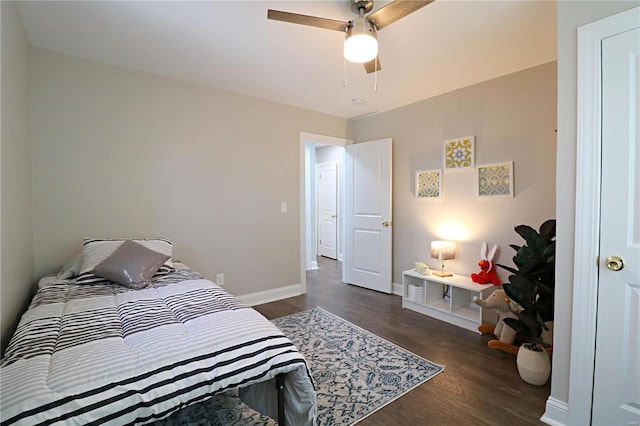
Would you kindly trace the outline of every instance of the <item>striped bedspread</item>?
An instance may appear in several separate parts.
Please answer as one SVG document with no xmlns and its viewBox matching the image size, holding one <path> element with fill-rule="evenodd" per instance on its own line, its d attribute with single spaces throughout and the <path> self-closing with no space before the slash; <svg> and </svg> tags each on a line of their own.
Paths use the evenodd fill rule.
<svg viewBox="0 0 640 426">
<path fill-rule="evenodd" d="M 275 387 L 258 383 L 272 380 L 278 373 L 285 373 L 286 396 L 285 407 L 287 424 L 313 424 L 316 410 L 315 394 L 304 358 L 280 331 L 256 311 L 244 305 L 216 285 L 190 270 L 180 270 L 157 280 L 144 290 L 133 290 L 111 283 L 80 285 L 68 281 L 51 284 L 39 290 L 21 321 L 0 365 L 0 418 L 3 425 L 34 425 L 145 424 L 163 418 L 186 406 L 203 401 L 217 393 L 234 388 L 257 387 L 262 396 L 267 388 L 263 403 L 252 401 L 255 408 L 272 416 L 275 411 Z"/>
</svg>

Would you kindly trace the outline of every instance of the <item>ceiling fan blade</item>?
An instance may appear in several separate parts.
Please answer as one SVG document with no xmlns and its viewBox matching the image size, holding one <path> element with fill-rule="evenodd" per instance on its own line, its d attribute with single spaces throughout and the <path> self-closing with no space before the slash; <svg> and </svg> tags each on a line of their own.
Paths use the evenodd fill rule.
<svg viewBox="0 0 640 426">
<path fill-rule="evenodd" d="M 293 13 L 274 10 L 269 9 L 268 11 L 267 18 L 269 19 L 293 23 L 333 30 L 342 32 L 346 32 L 350 24 L 346 22 L 335 20 L 304 15 Z"/>
<path fill-rule="evenodd" d="M 367 73 L 368 74 L 381 70 L 381 64 L 378 56 L 377 55 L 375 59 L 368 62 L 363 63 L 364 66 Z M 377 67 L 376 64 L 376 60 L 377 62 Z"/>
<path fill-rule="evenodd" d="M 379 30 L 433 2 L 435 0 L 396 0 L 367 16 L 367 20 L 375 25 L 376 29 Z"/>
</svg>

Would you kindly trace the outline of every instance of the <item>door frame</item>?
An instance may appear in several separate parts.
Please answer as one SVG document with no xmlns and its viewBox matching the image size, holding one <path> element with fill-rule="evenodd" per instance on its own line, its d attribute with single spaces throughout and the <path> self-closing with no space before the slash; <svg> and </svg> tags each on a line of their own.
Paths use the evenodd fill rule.
<svg viewBox="0 0 640 426">
<path fill-rule="evenodd" d="M 344 146 L 352 144 L 352 140 L 336 137 L 316 134 L 305 132 L 300 132 L 299 137 L 299 220 L 300 238 L 299 245 L 300 257 L 299 261 L 300 277 L 300 294 L 306 293 L 307 254 L 310 249 L 308 246 L 312 239 L 307 232 L 307 219 L 310 213 L 311 199 L 311 195 L 308 190 L 307 185 L 311 175 L 315 173 L 315 164 L 311 164 L 311 162 L 307 155 L 307 144 L 316 144 L 340 146 Z M 339 174 L 344 172 L 339 170 Z M 340 175 L 339 179 L 343 179 Z"/>
<path fill-rule="evenodd" d="M 573 294 L 568 408 L 567 424 L 590 424 L 592 409 L 596 332 L 598 279 L 598 267 L 595 260 L 599 254 L 601 175 L 601 129 L 602 125 L 601 106 L 601 43 L 603 39 L 637 28 L 640 20 L 640 8 L 635 8 L 578 28 L 577 134 L 575 232 L 573 283 Z"/>
</svg>

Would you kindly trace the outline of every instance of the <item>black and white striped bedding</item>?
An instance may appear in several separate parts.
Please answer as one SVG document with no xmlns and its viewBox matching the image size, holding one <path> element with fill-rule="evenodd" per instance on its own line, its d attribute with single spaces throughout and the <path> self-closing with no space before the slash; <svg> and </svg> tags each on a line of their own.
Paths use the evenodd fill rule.
<svg viewBox="0 0 640 426">
<path fill-rule="evenodd" d="M 258 386 L 263 393 L 261 382 L 273 379 L 278 373 L 286 373 L 287 397 L 285 401 L 286 420 L 290 424 L 313 424 L 316 410 L 315 394 L 304 358 L 280 331 L 256 311 L 244 305 L 216 285 L 190 270 L 180 270 L 160 278 L 144 290 L 134 290 L 112 283 L 82 285 L 67 281 L 54 283 L 39 290 L 21 321 L 0 365 L 0 417 L 2 425 L 97 424 L 144 424 L 165 417 L 180 409 L 228 389 Z M 268 414 L 275 412 L 273 395 L 267 395 L 262 406 L 254 407 Z"/>
</svg>

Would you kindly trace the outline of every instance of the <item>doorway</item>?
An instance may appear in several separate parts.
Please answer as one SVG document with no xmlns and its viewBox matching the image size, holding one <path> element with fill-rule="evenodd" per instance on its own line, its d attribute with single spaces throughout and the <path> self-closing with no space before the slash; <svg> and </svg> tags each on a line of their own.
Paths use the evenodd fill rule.
<svg viewBox="0 0 640 426">
<path fill-rule="evenodd" d="M 347 139 L 301 132 L 300 137 L 300 251 L 300 273 L 301 291 L 306 293 L 306 274 L 308 270 L 319 269 L 317 258 L 319 241 L 318 234 L 318 215 L 316 175 L 316 164 L 319 160 L 326 160 L 331 150 L 331 158 L 337 159 L 337 174 L 338 188 L 336 222 L 337 231 L 336 246 L 336 257 L 338 262 L 342 260 L 343 234 L 341 217 L 343 216 L 342 207 L 344 203 L 344 191 L 341 191 L 340 182 L 343 182 L 344 147 L 353 142 Z"/>
<path fill-rule="evenodd" d="M 374 290 L 392 293 L 391 253 L 392 249 L 391 226 L 391 138 L 359 143 L 355 145 L 345 139 L 300 133 L 300 289 L 302 293 L 306 293 L 306 271 L 319 267 L 316 258 L 318 244 L 317 191 L 314 176 L 316 148 L 323 145 L 341 146 L 341 159 L 344 167 L 340 167 L 339 180 L 344 182 L 344 191 L 339 190 L 338 217 L 343 219 L 339 220 L 337 245 L 344 248 L 344 255 L 340 267 L 343 282 L 362 286 Z"/>
</svg>

